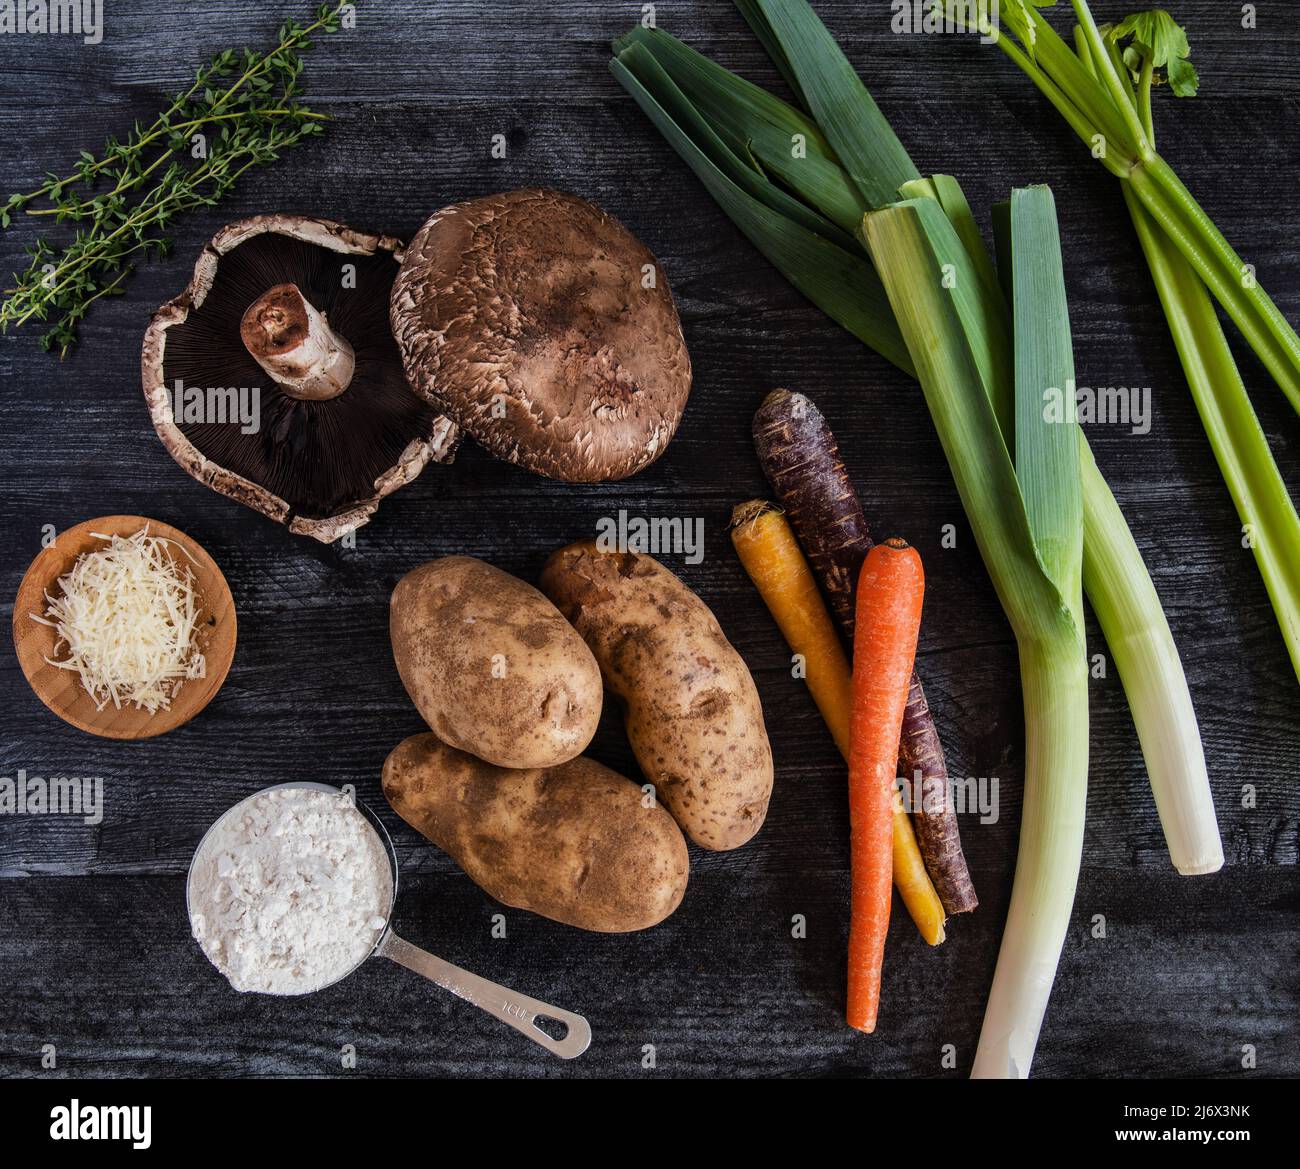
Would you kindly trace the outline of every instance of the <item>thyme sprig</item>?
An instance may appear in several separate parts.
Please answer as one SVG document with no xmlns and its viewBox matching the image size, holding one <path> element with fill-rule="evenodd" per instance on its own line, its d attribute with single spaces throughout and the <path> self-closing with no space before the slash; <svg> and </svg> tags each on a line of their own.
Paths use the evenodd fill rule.
<svg viewBox="0 0 1300 1169">
<path fill-rule="evenodd" d="M 137 257 L 166 255 L 172 244 L 164 229 L 183 212 L 220 202 L 247 170 L 279 160 L 282 152 L 323 131 L 327 117 L 302 103 L 301 73 L 315 33 L 335 33 L 356 0 L 332 0 L 319 6 L 309 24 L 287 19 L 279 28 L 276 46 L 268 52 L 226 49 L 197 70 L 192 85 L 175 95 L 150 126 L 137 121 L 123 141 L 110 136 L 99 155 L 83 149 L 74 168 L 64 176 L 51 172 L 37 189 L 11 195 L 0 206 L 0 230 L 9 228 L 19 213 L 78 224 L 73 239 L 60 250 L 43 237 L 25 249 L 30 263 L 0 304 L 0 333 L 36 320 L 52 324 L 41 340 L 43 347 L 64 356 L 76 342 L 79 324 L 95 300 L 120 293 Z"/>
</svg>

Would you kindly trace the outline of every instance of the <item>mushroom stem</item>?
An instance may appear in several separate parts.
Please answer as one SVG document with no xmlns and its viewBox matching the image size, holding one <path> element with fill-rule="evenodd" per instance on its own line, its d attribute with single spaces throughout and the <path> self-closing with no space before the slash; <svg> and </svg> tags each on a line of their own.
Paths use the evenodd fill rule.
<svg viewBox="0 0 1300 1169">
<path fill-rule="evenodd" d="M 241 319 L 240 333 L 245 347 L 262 368 L 291 396 L 309 400 L 327 400 L 344 392 L 352 379 L 355 360 L 352 345 L 330 327 L 325 317 L 304 296 L 296 284 L 284 283 L 271 288 L 249 306 Z"/>
</svg>

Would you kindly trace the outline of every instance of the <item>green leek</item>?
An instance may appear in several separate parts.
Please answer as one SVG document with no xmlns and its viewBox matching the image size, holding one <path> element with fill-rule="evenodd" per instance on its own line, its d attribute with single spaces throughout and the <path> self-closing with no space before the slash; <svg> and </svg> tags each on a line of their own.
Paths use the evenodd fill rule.
<svg viewBox="0 0 1300 1169">
<path fill-rule="evenodd" d="M 874 268 L 848 236 L 844 246 L 836 242 L 834 225 L 806 208 L 796 218 L 789 205 L 795 200 L 747 167 L 712 130 L 666 72 L 659 60 L 639 44 L 626 46 L 611 63 L 611 71 L 738 226 L 798 290 L 859 339 L 905 372 L 912 373 L 912 363 Z"/>
<path fill-rule="evenodd" d="M 763 89 L 740 78 L 659 29 L 638 26 L 613 43 L 620 60 L 637 60 L 636 55 L 624 56 L 624 51 L 636 44 L 653 55 L 710 126 L 738 157 L 750 156 L 762 171 L 771 173 L 788 186 L 797 186 L 800 198 L 848 234 L 854 234 L 868 205 L 840 164 L 815 122 Z"/>
<path fill-rule="evenodd" d="M 933 201 L 918 198 L 867 215 L 862 229 L 916 363 L 918 375 L 975 538 L 1019 645 L 1026 728 L 1024 808 L 1012 899 L 973 1072 L 977 1076 L 1025 1076 L 1029 1070 L 1070 917 L 1082 853 L 1088 762 L 1088 674 L 1083 635 L 1082 590 L 1083 507 L 1078 423 L 1045 421 L 1043 390 L 1066 384 L 1073 370 L 1054 208 L 1046 187 L 1014 192 L 1012 210 L 1016 328 L 1014 409 L 1016 428 L 1014 467 L 993 401 L 986 391 L 978 353 L 988 342 L 940 277 L 941 271 L 956 272 L 950 288 L 960 287 L 970 273 L 964 243 Z"/>
</svg>

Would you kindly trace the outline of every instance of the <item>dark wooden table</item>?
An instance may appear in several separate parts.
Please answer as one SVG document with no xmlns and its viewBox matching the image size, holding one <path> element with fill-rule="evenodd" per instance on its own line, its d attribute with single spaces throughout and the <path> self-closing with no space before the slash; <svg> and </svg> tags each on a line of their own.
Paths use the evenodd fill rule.
<svg viewBox="0 0 1300 1169">
<path fill-rule="evenodd" d="M 355 1044 L 359 1074 L 382 1076 L 960 1076 L 969 1072 L 1012 880 L 1024 754 L 1015 651 L 916 388 L 799 298 L 732 227 L 607 73 L 608 41 L 640 17 L 640 4 L 444 2 L 364 5 L 358 32 L 324 43 L 308 65 L 311 99 L 337 117 L 326 138 L 245 179 L 229 204 L 178 225 L 174 257 L 139 271 L 124 297 L 97 306 L 66 363 L 41 353 L 33 330 L 1 339 L 3 596 L 11 598 L 44 530 L 114 511 L 153 515 L 193 534 L 226 570 L 240 614 L 239 652 L 224 691 L 195 722 L 159 740 L 126 746 L 90 738 L 55 720 L 28 690 L 12 653 L 0 656 L 0 774 L 103 776 L 107 809 L 98 828 L 67 817 L 0 817 L 0 1075 L 341 1075 L 341 1048 Z M 1093 686 L 1088 838 L 1076 905 L 1034 1071 L 1044 1077 L 1297 1075 L 1300 696 L 1261 583 L 1189 396 L 1117 188 L 997 52 L 963 37 L 895 37 L 884 0 L 823 0 L 819 7 L 923 169 L 956 172 L 980 209 L 1018 183 L 1051 182 L 1063 223 L 1080 384 L 1151 386 L 1155 421 L 1147 436 L 1100 425 L 1089 436 L 1153 572 L 1187 668 L 1205 740 L 1228 863 L 1218 875 L 1184 880 L 1170 867 L 1122 689 L 1113 673 Z M 671 280 L 695 362 L 695 389 L 681 432 L 659 463 L 627 483 L 572 488 L 534 477 L 471 448 L 389 500 L 350 550 L 301 539 L 187 478 L 155 438 L 139 393 L 139 343 L 149 312 L 185 285 L 194 254 L 222 222 L 262 210 L 315 213 L 409 237 L 430 211 L 461 197 L 539 183 L 573 190 L 615 213 L 658 254 Z M 708 603 L 755 673 L 767 710 L 778 775 L 767 826 L 750 846 L 727 856 L 696 852 L 685 904 L 665 925 L 640 935 L 599 937 L 509 910 L 505 940 L 489 935 L 496 904 L 383 806 L 377 776 L 388 749 L 421 726 L 391 664 L 387 594 L 403 572 L 438 554 L 470 553 L 533 580 L 547 554 L 619 510 L 705 519 L 707 554 L 698 567 L 667 559 Z M 966 820 L 964 838 L 983 905 L 930 952 L 900 910 L 891 929 L 880 1033 L 867 1040 L 842 1026 L 847 834 L 844 770 L 770 620 L 731 553 L 725 527 L 731 504 L 764 490 L 748 437 L 750 412 L 775 384 L 811 392 L 837 431 L 877 534 L 904 533 L 926 557 L 929 589 L 920 660 L 954 774 L 1000 778 L 1003 815 L 993 826 Z M 235 995 L 189 938 L 183 876 L 201 832 L 227 806 L 267 784 L 294 779 L 356 784 L 393 830 L 403 871 L 397 928 L 448 959 L 589 1016 L 596 1038 L 583 1059 L 561 1064 L 475 1011 L 384 962 L 306 1000 Z M 1295 175 L 1300 159 L 1300 20 L 1290 0 L 1262 0 L 1253 32 L 1220 0 L 1177 0 L 1204 84 L 1197 101 L 1159 103 L 1163 148 L 1293 321 L 1300 321 Z M 20 189 L 158 107 L 199 61 L 226 45 L 265 44 L 297 2 L 116 0 L 98 47 L 63 37 L 0 37 L 0 155 L 4 189 Z M 660 3 L 662 25 L 761 83 L 777 78 L 730 4 Z M 1284 473 L 1293 483 L 1300 461 L 1296 417 L 1241 345 L 1243 371 Z M 607 717 L 592 753 L 634 774 L 618 725 Z M 27 223 L 0 238 L 7 273 L 35 234 Z M 40 1072 L 44 1045 L 57 1048 L 57 1071 Z M 944 524 L 956 524 L 957 548 L 940 547 Z M 506 135 L 507 158 L 491 157 L 492 135 Z"/>
</svg>

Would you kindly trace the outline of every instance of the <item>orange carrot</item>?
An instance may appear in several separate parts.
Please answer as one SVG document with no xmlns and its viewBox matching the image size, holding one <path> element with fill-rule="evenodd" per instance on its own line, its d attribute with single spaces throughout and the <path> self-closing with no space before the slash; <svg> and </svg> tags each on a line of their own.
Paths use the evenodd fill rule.
<svg viewBox="0 0 1300 1169">
<path fill-rule="evenodd" d="M 803 659 L 804 678 L 833 739 L 848 762 L 853 693 L 852 673 L 817 585 L 784 513 L 763 500 L 753 500 L 735 507 L 732 518 L 732 540 L 740 559 L 771 612 L 791 649 Z M 934 946 L 944 941 L 944 908 L 924 863 L 910 816 L 899 803 L 894 810 L 892 877 L 904 902 L 925 941 Z"/>
<path fill-rule="evenodd" d="M 874 547 L 865 559 L 858 583 L 853 670 L 853 701 L 849 771 L 851 843 L 851 912 L 849 942 L 847 1023 L 866 1033 L 875 1029 L 890 908 L 896 776 L 899 742 L 919 631 L 925 579 L 918 553 L 902 540 L 891 539 Z"/>
</svg>

